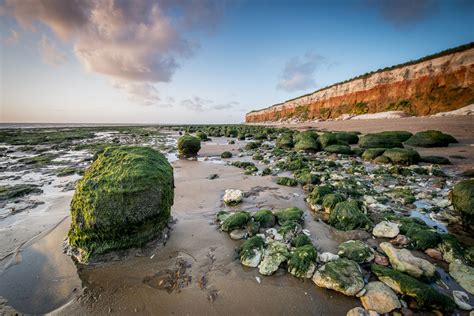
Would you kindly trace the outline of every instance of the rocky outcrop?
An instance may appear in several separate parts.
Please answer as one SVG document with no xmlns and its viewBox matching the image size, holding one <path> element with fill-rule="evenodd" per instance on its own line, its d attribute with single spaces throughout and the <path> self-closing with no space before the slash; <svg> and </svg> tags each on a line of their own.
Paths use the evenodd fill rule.
<svg viewBox="0 0 474 316">
<path fill-rule="evenodd" d="M 303 121 L 307 120 L 336 118 L 343 114 L 357 114 L 374 113 L 386 111 L 402 111 L 417 115 L 430 115 L 442 112 L 455 110 L 473 103 L 474 87 L 474 43 L 466 45 L 413 62 L 363 75 L 354 79 L 327 87 L 306 95 L 274 105 L 264 109 L 250 112 L 246 114 L 246 122 L 250 123 L 296 119 Z"/>
</svg>

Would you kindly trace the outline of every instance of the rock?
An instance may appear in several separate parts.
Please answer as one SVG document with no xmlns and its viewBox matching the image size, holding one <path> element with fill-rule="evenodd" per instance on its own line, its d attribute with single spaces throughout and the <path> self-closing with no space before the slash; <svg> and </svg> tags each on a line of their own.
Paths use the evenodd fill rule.
<svg viewBox="0 0 474 316">
<path fill-rule="evenodd" d="M 232 158 L 232 153 L 229 151 L 225 151 L 221 153 L 221 158 L 226 159 Z"/>
<path fill-rule="evenodd" d="M 367 291 L 365 295 L 360 298 L 361 302 L 365 309 L 374 311 L 378 313 L 383 314 L 388 313 L 395 309 L 401 308 L 401 305 L 396 294 L 394 293 L 392 289 L 385 284 L 379 281 L 378 281 L 368 283 L 365 287 Z"/>
<path fill-rule="evenodd" d="M 315 209 L 315 205 L 324 203 L 323 202 L 323 198 L 327 195 L 333 193 L 334 189 L 331 187 L 327 185 L 322 185 L 314 187 L 314 188 L 310 193 L 307 198 L 307 201 L 312 209 Z"/>
<path fill-rule="evenodd" d="M 295 137 L 295 144 L 294 149 L 297 151 L 316 152 L 320 150 L 320 145 L 318 141 L 318 136 L 315 132 L 311 131 L 306 131 L 298 133 Z"/>
<path fill-rule="evenodd" d="M 447 165 L 451 164 L 450 160 L 447 158 L 439 156 L 422 156 L 420 161 L 425 163 L 443 165 Z"/>
<path fill-rule="evenodd" d="M 295 207 L 291 207 L 291 208 L 282 209 L 275 212 L 274 213 L 278 221 L 279 225 L 284 226 L 290 224 L 292 224 L 297 223 L 301 225 L 304 221 L 303 216 L 304 216 L 304 212 L 300 209 Z"/>
<path fill-rule="evenodd" d="M 420 250 L 424 250 L 428 248 L 434 248 L 438 245 L 441 240 L 441 236 L 432 228 L 427 225 L 422 221 L 420 219 L 404 217 L 400 219 L 401 226 L 400 224 L 399 228 L 401 233 L 409 237 L 411 245 L 416 249 Z"/>
<path fill-rule="evenodd" d="M 322 206 L 324 210 L 326 213 L 330 213 L 334 208 L 337 204 L 337 203 L 345 201 L 345 197 L 341 194 L 337 193 L 332 194 L 332 193 L 324 196 L 322 202 Z"/>
<path fill-rule="evenodd" d="M 367 230 L 371 227 L 371 223 L 367 216 L 363 213 L 361 211 L 359 207 L 358 201 L 354 200 L 348 200 L 343 202 L 339 202 L 331 212 L 329 216 L 329 224 L 337 229 L 345 231 L 357 229 L 363 229 Z"/>
<path fill-rule="evenodd" d="M 269 228 L 275 226 L 276 222 L 276 218 L 273 213 L 269 210 L 259 210 L 253 215 L 254 221 L 259 222 L 261 227 L 265 228 Z"/>
<path fill-rule="evenodd" d="M 382 255 L 378 253 L 375 253 L 374 263 L 384 266 L 388 266 L 389 265 L 389 261 L 387 257 Z"/>
<path fill-rule="evenodd" d="M 335 145 L 330 145 L 324 148 L 324 152 L 325 151 L 329 153 L 342 154 L 349 155 L 353 153 L 350 146 L 346 145 L 341 145 L 333 144 Z"/>
<path fill-rule="evenodd" d="M 310 278 L 313 276 L 316 266 L 317 253 L 313 245 L 305 245 L 295 249 L 291 252 L 290 257 L 288 261 L 288 272 L 293 275 L 300 278 Z"/>
<path fill-rule="evenodd" d="M 416 151 L 412 149 L 402 148 L 391 148 L 386 150 L 383 154 L 383 156 L 389 158 L 390 160 L 393 164 L 402 165 L 407 165 L 405 166 L 416 164 L 420 161 L 420 155 Z"/>
<path fill-rule="evenodd" d="M 267 248 L 264 253 L 264 257 L 258 267 L 259 269 L 259 273 L 263 275 L 270 275 L 274 273 L 279 268 L 280 264 L 287 260 L 290 254 L 287 247 L 284 243 L 277 241 L 269 240 Z"/>
<path fill-rule="evenodd" d="M 443 259 L 443 255 L 442 254 L 439 250 L 431 248 L 429 248 L 425 250 L 425 253 L 432 258 L 437 260 L 441 260 Z"/>
<path fill-rule="evenodd" d="M 363 263 L 372 261 L 374 258 L 374 254 L 371 248 L 364 243 L 358 240 L 350 240 L 340 244 L 338 247 L 338 255 L 341 257 L 347 258 L 354 261 L 358 263 Z"/>
<path fill-rule="evenodd" d="M 461 291 L 457 291 L 455 290 L 451 293 L 453 293 L 453 297 L 456 304 L 461 309 L 469 311 L 473 309 L 473 307 L 468 303 L 469 301 L 469 295 L 466 293 Z"/>
<path fill-rule="evenodd" d="M 317 286 L 334 290 L 349 296 L 353 296 L 363 289 L 364 285 L 364 282 L 361 270 L 358 264 L 350 259 L 340 258 L 336 260 L 328 262 L 316 271 L 312 279 Z"/>
<path fill-rule="evenodd" d="M 323 134 L 319 136 L 318 141 L 323 149 L 326 149 L 328 146 L 337 144 L 338 142 L 336 135 L 337 134 L 332 133 L 328 132 L 330 133 L 323 133 Z"/>
<path fill-rule="evenodd" d="M 239 249 L 239 254 L 242 265 L 250 267 L 257 267 L 259 264 L 263 255 L 264 248 L 265 242 L 263 238 L 259 236 L 255 236 L 250 238 L 243 243 Z"/>
<path fill-rule="evenodd" d="M 227 189 L 225 191 L 223 199 L 225 204 L 232 205 L 238 204 L 238 203 L 242 202 L 243 197 L 243 193 L 241 190 L 233 189 Z"/>
<path fill-rule="evenodd" d="M 380 156 L 385 152 L 386 148 L 369 148 L 364 151 L 362 155 L 362 159 L 368 161 L 374 160 L 376 158 Z"/>
<path fill-rule="evenodd" d="M 389 242 L 395 245 L 404 246 L 408 245 L 410 242 L 408 238 L 404 235 L 399 234 L 392 240 Z"/>
<path fill-rule="evenodd" d="M 408 132 L 402 131 L 386 131 L 388 132 L 383 132 L 363 135 L 365 136 L 360 137 L 359 144 L 360 148 L 392 148 L 396 147 L 403 148 L 402 142 L 410 138 L 412 134 Z"/>
<path fill-rule="evenodd" d="M 293 187 L 298 185 L 298 181 L 294 179 L 287 177 L 278 177 L 276 182 L 280 185 Z"/>
<path fill-rule="evenodd" d="M 419 306 L 443 310 L 444 311 L 452 311 L 455 307 L 454 301 L 449 297 L 440 293 L 436 290 L 428 285 L 410 276 L 395 270 L 374 264 L 371 267 L 372 272 L 378 277 L 378 279 L 387 285 L 393 290 L 398 293 L 409 296 L 414 298 Z"/>
<path fill-rule="evenodd" d="M 441 133 L 443 132 L 432 130 L 427 131 L 419 132 L 408 139 L 405 144 L 412 146 L 421 147 L 448 147 L 450 143 L 459 143 L 452 135 Z"/>
<path fill-rule="evenodd" d="M 306 234 L 302 233 L 294 237 L 291 241 L 292 246 L 296 247 L 297 248 L 306 245 L 312 245 L 312 241 L 311 240 Z"/>
<path fill-rule="evenodd" d="M 186 158 L 191 157 L 195 157 L 201 148 L 200 139 L 196 137 L 189 135 L 185 135 L 181 137 L 180 137 L 177 142 L 178 152 L 179 156 L 182 157 Z"/>
<path fill-rule="evenodd" d="M 221 226 L 222 231 L 227 231 L 225 232 L 236 230 L 234 229 L 244 228 L 251 219 L 251 217 L 249 213 L 245 211 L 240 211 L 232 214 L 227 217 L 226 217 Z"/>
<path fill-rule="evenodd" d="M 399 229 L 397 224 L 387 221 L 382 221 L 375 226 L 372 233 L 375 237 L 392 238 L 396 237 L 399 233 Z"/>
<path fill-rule="evenodd" d="M 68 242 L 71 247 L 77 249 L 79 254 L 76 258 L 82 262 L 87 262 L 89 257 L 113 250 L 142 246 L 149 241 L 160 236 L 170 217 L 170 213 L 174 198 L 174 190 L 173 169 L 164 155 L 157 151 L 148 147 L 138 147 L 119 146 L 107 148 L 101 153 L 97 157 L 84 174 L 83 178 L 78 183 L 71 204 L 71 225 L 68 235 Z"/>
<path fill-rule="evenodd" d="M 399 250 L 395 248 L 388 242 L 384 242 L 379 245 L 388 257 L 393 268 L 399 271 L 404 272 L 410 275 L 415 277 L 419 277 L 424 276 L 429 278 L 434 276 L 436 270 L 435 266 L 428 261 L 414 256 L 412 254 L 409 250 L 405 249 L 401 249 Z"/>
<path fill-rule="evenodd" d="M 333 254 L 329 252 L 323 252 L 325 253 L 318 254 L 318 261 L 324 263 L 325 263 L 339 259 L 339 256 L 335 254 Z"/>
<path fill-rule="evenodd" d="M 451 191 L 449 196 L 455 210 L 461 214 L 463 224 L 466 228 L 474 224 L 474 179 L 460 181 L 460 182 L 455 185 Z"/>
<path fill-rule="evenodd" d="M 236 240 L 240 240 L 246 237 L 247 233 L 247 230 L 243 229 L 235 229 L 237 230 L 232 230 L 229 235 L 231 239 Z"/>
<path fill-rule="evenodd" d="M 291 149 L 294 147 L 294 143 L 292 135 L 293 134 L 287 133 L 280 135 L 277 139 L 275 144 L 277 148 Z"/>
<path fill-rule="evenodd" d="M 338 143 L 357 144 L 359 140 L 358 134 L 354 132 L 348 132 L 340 131 L 342 132 L 338 132 L 332 133 L 336 135 L 336 139 Z"/>
<path fill-rule="evenodd" d="M 457 260 L 452 263 L 450 263 L 449 268 L 449 273 L 460 285 L 462 287 L 472 295 L 474 295 L 474 268 L 463 264 L 460 260 Z"/>
<path fill-rule="evenodd" d="M 369 311 L 364 309 L 360 307 L 357 307 L 352 309 L 347 312 L 346 316 L 378 316 L 379 314 L 373 311 Z"/>
</svg>

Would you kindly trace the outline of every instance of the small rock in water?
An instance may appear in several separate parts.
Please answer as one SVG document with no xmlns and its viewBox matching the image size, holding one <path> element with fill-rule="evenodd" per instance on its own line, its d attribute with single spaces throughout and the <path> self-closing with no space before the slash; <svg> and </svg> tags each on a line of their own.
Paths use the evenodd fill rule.
<svg viewBox="0 0 474 316">
<path fill-rule="evenodd" d="M 243 197 L 243 194 L 241 190 L 231 189 L 227 189 L 226 191 L 225 189 L 224 198 L 223 196 L 224 203 L 231 205 L 237 204 L 241 202 Z"/>
<path fill-rule="evenodd" d="M 461 309 L 469 311 L 473 309 L 473 307 L 468 303 L 469 301 L 469 297 L 467 293 L 460 291 L 453 290 L 453 297 L 455 302 L 458 306 Z"/>
<path fill-rule="evenodd" d="M 387 221 L 382 221 L 375 226 L 373 230 L 373 235 L 376 237 L 392 238 L 397 236 L 399 233 L 399 229 L 398 224 Z"/>
</svg>

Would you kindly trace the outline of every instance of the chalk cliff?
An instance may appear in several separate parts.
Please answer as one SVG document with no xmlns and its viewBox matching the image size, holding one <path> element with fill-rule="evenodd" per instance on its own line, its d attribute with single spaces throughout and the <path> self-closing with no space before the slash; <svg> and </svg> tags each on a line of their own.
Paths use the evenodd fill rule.
<svg viewBox="0 0 474 316">
<path fill-rule="evenodd" d="M 400 110 L 416 115 L 428 115 L 457 109 L 465 106 L 474 103 L 474 43 L 471 43 L 414 61 L 366 74 L 350 80 L 327 87 L 306 95 L 260 110 L 253 111 L 246 114 L 246 122 L 259 122 L 289 120 L 293 119 L 301 121 L 336 118 L 345 113 L 354 114 L 361 114 L 395 110 Z"/>
</svg>

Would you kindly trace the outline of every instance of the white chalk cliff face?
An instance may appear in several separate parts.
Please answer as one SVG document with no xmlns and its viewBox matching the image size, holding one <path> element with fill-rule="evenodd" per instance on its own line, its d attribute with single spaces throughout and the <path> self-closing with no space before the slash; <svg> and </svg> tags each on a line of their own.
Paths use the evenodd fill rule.
<svg viewBox="0 0 474 316">
<path fill-rule="evenodd" d="M 249 112 L 246 116 L 246 122 L 254 122 L 273 121 L 296 118 L 303 120 L 335 118 L 344 113 L 354 113 L 358 114 L 379 112 L 391 110 L 403 110 L 418 115 L 425 115 L 454 110 L 474 102 L 474 47 L 471 46 L 465 50 L 390 70 L 382 71 L 357 79 L 325 88 L 310 94 L 306 95 L 260 110 Z M 355 106 L 359 102 L 359 107 Z"/>
</svg>

